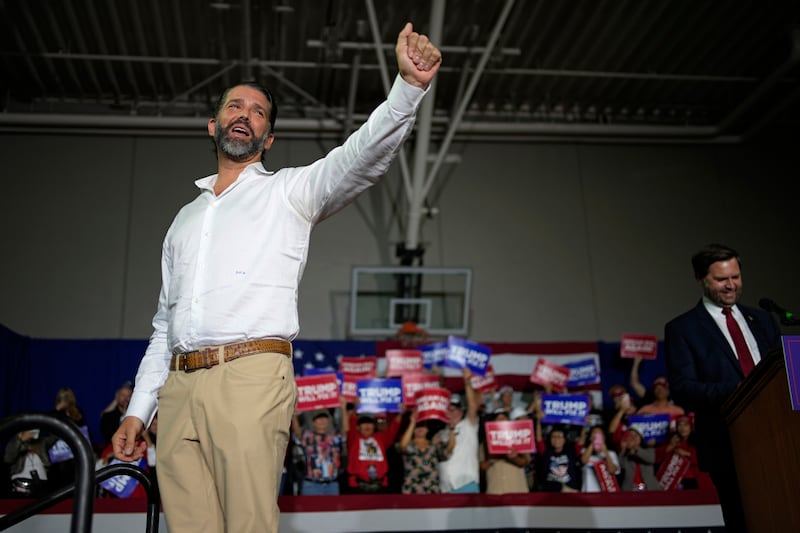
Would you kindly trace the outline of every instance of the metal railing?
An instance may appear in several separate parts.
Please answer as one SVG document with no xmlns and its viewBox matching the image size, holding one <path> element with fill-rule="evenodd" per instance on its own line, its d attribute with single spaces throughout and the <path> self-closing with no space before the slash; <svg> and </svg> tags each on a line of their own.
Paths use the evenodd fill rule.
<svg viewBox="0 0 800 533">
<path fill-rule="evenodd" d="M 75 483 L 59 489 L 0 518 L 0 531 L 3 531 L 70 497 L 74 499 L 70 529 L 70 533 L 90 533 L 92 528 L 92 517 L 96 483 L 118 475 L 126 475 L 134 477 L 142 484 L 147 496 L 147 512 L 146 533 L 157 532 L 159 519 L 159 498 L 156 485 L 149 474 L 136 466 L 128 464 L 113 464 L 96 471 L 93 451 L 89 443 L 76 425 L 69 421 L 45 414 L 27 413 L 5 419 L 0 424 L 0 442 L 4 442 L 8 436 L 26 430 L 36 428 L 46 430 L 63 439 L 72 451 L 75 462 Z"/>
</svg>

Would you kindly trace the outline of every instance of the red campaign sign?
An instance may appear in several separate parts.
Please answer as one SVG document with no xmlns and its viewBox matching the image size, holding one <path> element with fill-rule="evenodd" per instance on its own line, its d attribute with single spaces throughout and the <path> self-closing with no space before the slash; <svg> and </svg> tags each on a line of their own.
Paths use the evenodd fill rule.
<svg viewBox="0 0 800 533">
<path fill-rule="evenodd" d="M 481 376 L 477 374 L 473 374 L 470 378 L 470 383 L 473 389 L 479 392 L 486 393 L 496 388 L 496 383 L 494 370 L 491 364 L 489 364 L 485 375 Z"/>
<path fill-rule="evenodd" d="M 424 371 L 423 362 L 423 355 L 422 351 L 413 349 L 386 349 L 385 355 L 387 364 L 385 377 L 394 377 L 403 376 L 409 373 L 418 373 Z"/>
<path fill-rule="evenodd" d="M 435 388 L 440 387 L 438 376 L 429 374 L 420 373 L 413 374 L 406 374 L 402 376 L 403 396 L 405 405 L 410 407 L 415 405 L 415 397 L 418 392 L 424 389 Z"/>
<path fill-rule="evenodd" d="M 415 398 L 417 414 L 417 422 L 421 422 L 427 420 L 440 420 L 449 424 L 448 409 L 451 394 L 449 390 L 442 388 L 426 388 L 418 392 Z"/>
<path fill-rule="evenodd" d="M 640 357 L 643 359 L 657 359 L 658 338 L 654 335 L 636 334 L 626 333 L 622 335 L 620 353 L 621 357 L 628 358 Z"/>
<path fill-rule="evenodd" d="M 558 365 L 540 357 L 535 366 L 530 377 L 531 382 L 541 385 L 551 385 L 553 390 L 559 392 L 565 391 L 570 374 L 570 369 L 564 366 Z"/>
<path fill-rule="evenodd" d="M 342 384 L 341 395 L 348 401 L 354 401 L 357 397 L 357 381 L 373 379 L 373 376 L 345 374 L 342 378 Z"/>
<path fill-rule="evenodd" d="M 525 420 L 503 421 L 494 421 L 485 423 L 486 440 L 488 447 L 489 453 L 493 455 L 507 455 L 513 451 L 517 453 L 535 453 L 535 448 L 533 422 L 530 418 Z"/>
<path fill-rule="evenodd" d="M 331 407 L 338 407 L 340 403 L 339 396 L 339 388 L 336 373 L 298 377 L 296 379 L 298 394 L 296 412 L 302 412 Z"/>
<path fill-rule="evenodd" d="M 619 492 L 620 488 L 615 475 L 612 475 L 605 460 L 601 460 L 593 464 L 593 467 L 602 492 Z"/>
<path fill-rule="evenodd" d="M 663 490 L 674 490 L 679 488 L 680 483 L 690 467 L 690 459 L 674 452 L 668 462 L 664 461 L 656 476 Z"/>
<path fill-rule="evenodd" d="M 377 360 L 377 356 L 369 356 L 365 357 L 342 357 L 340 361 L 340 373 L 345 374 L 363 376 L 364 379 L 376 377 Z"/>
</svg>

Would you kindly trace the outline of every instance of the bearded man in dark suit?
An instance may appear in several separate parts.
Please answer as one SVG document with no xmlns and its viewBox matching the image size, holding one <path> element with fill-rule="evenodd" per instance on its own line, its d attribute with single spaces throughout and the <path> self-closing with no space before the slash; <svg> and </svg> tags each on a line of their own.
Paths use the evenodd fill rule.
<svg viewBox="0 0 800 533">
<path fill-rule="evenodd" d="M 739 487 L 727 427 L 721 412 L 721 406 L 755 365 L 772 350 L 780 347 L 780 333 L 776 323 L 770 315 L 759 309 L 738 305 L 742 292 L 741 264 L 738 252 L 726 246 L 712 243 L 694 255 L 692 261 L 695 277 L 703 290 L 703 297 L 694 308 L 670 321 L 665 328 L 665 347 L 671 392 L 676 403 L 695 413 L 695 421 L 699 467 L 710 474 L 718 492 L 727 531 L 746 531 L 739 493 Z"/>
</svg>

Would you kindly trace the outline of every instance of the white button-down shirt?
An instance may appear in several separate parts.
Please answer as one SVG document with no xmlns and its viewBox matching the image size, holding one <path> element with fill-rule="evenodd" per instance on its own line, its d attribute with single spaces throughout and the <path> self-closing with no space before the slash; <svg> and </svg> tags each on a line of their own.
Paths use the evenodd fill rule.
<svg viewBox="0 0 800 533">
<path fill-rule="evenodd" d="M 297 307 L 298 286 L 306 262 L 311 231 L 314 225 L 350 203 L 356 196 L 383 176 L 400 147 L 413 128 L 416 110 L 425 92 L 406 83 L 398 76 L 386 101 L 375 110 L 364 125 L 350 136 L 344 144 L 309 166 L 267 171 L 259 162 L 248 166 L 234 183 L 217 196 L 213 190 L 217 174 L 195 181 L 201 191 L 198 197 L 180 210 L 168 231 L 162 249 L 162 282 L 157 311 L 153 320 L 154 331 L 137 373 L 135 389 L 127 413 L 149 423 L 157 407 L 157 393 L 168 377 L 170 355 L 209 346 L 267 338 L 293 340 L 299 331 Z"/>
</svg>

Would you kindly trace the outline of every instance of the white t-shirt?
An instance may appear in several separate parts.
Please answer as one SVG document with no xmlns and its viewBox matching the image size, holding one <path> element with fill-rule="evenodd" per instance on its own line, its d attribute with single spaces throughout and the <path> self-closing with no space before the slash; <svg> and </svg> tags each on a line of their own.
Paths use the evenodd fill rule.
<svg viewBox="0 0 800 533">
<path fill-rule="evenodd" d="M 472 482 L 479 482 L 478 443 L 478 424 L 473 425 L 468 417 L 464 417 L 455 427 L 453 431 L 456 436 L 456 443 L 450 458 L 446 461 L 439 462 L 440 476 L 440 490 L 444 493 L 460 488 Z"/>
<path fill-rule="evenodd" d="M 592 454 L 589 461 L 583 467 L 583 475 L 582 492 L 601 492 L 602 489 L 595 473 L 594 466 L 595 463 L 605 460 L 605 454 Z M 620 466 L 617 454 L 614 451 L 610 450 L 608 452 L 611 459 L 619 472 Z"/>
</svg>

